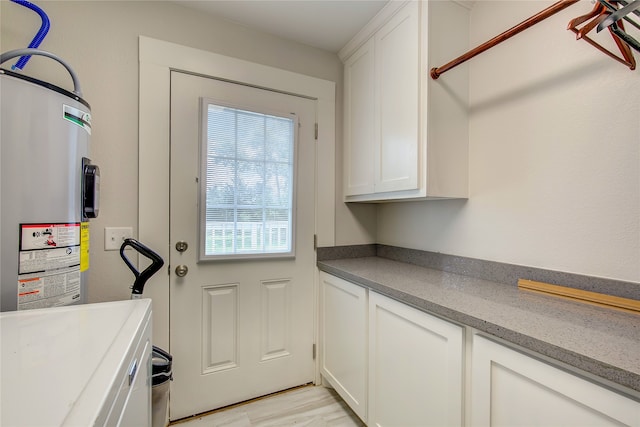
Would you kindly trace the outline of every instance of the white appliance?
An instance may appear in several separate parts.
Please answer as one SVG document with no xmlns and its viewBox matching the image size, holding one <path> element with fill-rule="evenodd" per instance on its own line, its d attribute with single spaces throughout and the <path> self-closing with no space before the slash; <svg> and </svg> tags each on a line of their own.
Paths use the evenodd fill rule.
<svg viewBox="0 0 640 427">
<path fill-rule="evenodd" d="M 41 55 L 54 59 L 67 68 L 73 80 L 75 90 L 69 91 L 42 81 L 4 69 L 0 70 L 1 192 L 2 196 L 0 237 L 1 243 L 1 311 L 54 307 L 86 302 L 86 271 L 89 267 L 89 219 L 97 217 L 99 210 L 99 168 L 89 160 L 91 117 L 89 104 L 82 98 L 77 76 L 65 62 L 53 54 L 35 49 L 21 49 L 0 54 L 0 63 L 21 55 Z"/>
<path fill-rule="evenodd" d="M 0 426 L 151 426 L 151 299 L 132 300 L 33 310 L 0 313 L 1 346 L 0 387 Z"/>
</svg>

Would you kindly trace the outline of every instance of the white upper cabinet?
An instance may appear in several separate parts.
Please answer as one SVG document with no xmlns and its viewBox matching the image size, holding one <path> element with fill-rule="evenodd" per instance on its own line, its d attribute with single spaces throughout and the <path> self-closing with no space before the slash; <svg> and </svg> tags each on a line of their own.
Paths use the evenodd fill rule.
<svg viewBox="0 0 640 427">
<path fill-rule="evenodd" d="M 390 2 L 339 54 L 344 63 L 345 90 L 344 103 L 344 201 L 361 201 L 370 202 L 409 199 L 448 198 L 465 198 L 468 194 L 468 126 L 467 111 L 468 89 L 467 67 L 463 65 L 436 81 L 430 80 L 429 67 L 441 65 L 468 48 L 468 9 L 453 1 L 411 2 Z"/>
<path fill-rule="evenodd" d="M 374 189 L 375 193 L 418 189 L 418 158 L 419 122 L 418 118 L 419 102 L 419 3 L 411 2 L 392 17 L 375 35 L 375 89 L 375 123 L 374 146 Z"/>
<path fill-rule="evenodd" d="M 374 137 L 374 45 L 374 40 L 370 39 L 353 54 L 345 63 L 344 68 L 345 90 L 344 94 L 345 110 L 344 135 L 351 142 L 344 150 L 345 162 L 351 166 L 345 169 L 345 195 L 370 194 L 374 192 L 373 176 L 374 172 L 374 152 L 372 148 Z"/>
</svg>

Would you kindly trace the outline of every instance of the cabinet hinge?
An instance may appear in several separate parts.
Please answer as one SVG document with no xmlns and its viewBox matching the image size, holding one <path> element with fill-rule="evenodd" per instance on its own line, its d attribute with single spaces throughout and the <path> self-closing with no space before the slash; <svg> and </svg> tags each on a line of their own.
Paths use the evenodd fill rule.
<svg viewBox="0 0 640 427">
<path fill-rule="evenodd" d="M 315 140 L 318 140 L 318 123 L 315 123 Z"/>
<path fill-rule="evenodd" d="M 313 239 L 313 249 L 316 250 L 317 248 L 317 234 L 314 234 Z"/>
<path fill-rule="evenodd" d="M 316 344 L 314 343 L 312 347 L 312 352 L 313 360 L 317 359 L 316 358 Z"/>
</svg>

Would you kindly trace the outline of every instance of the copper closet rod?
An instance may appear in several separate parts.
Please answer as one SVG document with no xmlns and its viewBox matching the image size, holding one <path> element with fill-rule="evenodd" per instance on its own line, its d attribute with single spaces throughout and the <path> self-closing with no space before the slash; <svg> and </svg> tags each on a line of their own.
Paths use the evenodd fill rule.
<svg viewBox="0 0 640 427">
<path fill-rule="evenodd" d="M 497 36 L 444 65 L 440 67 L 435 67 L 431 69 L 430 74 L 433 79 L 437 79 L 441 74 L 465 62 L 470 59 L 521 32 L 566 8 L 578 2 L 580 0 L 560 0 L 554 4 Z"/>
</svg>

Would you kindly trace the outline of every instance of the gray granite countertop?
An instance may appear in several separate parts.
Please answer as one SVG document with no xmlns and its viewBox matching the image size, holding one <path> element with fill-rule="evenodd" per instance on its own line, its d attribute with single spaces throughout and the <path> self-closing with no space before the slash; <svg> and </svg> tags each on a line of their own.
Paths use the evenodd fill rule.
<svg viewBox="0 0 640 427">
<path fill-rule="evenodd" d="M 319 269 L 400 301 L 417 308 L 463 324 L 590 373 L 596 376 L 636 391 L 640 392 L 640 315 L 595 306 L 522 290 L 514 286 L 436 270 L 378 257 L 318 261 Z"/>
</svg>

